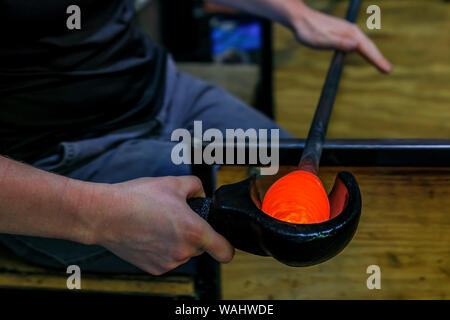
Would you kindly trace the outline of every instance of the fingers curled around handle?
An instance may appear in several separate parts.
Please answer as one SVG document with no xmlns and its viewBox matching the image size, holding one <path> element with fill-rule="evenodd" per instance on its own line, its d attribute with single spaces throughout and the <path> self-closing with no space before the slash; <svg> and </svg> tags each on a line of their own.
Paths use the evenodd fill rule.
<svg viewBox="0 0 450 320">
<path fill-rule="evenodd" d="M 208 231 L 207 231 L 204 238 L 203 249 L 215 259 L 219 262 L 224 263 L 230 263 L 234 256 L 234 249 L 232 245 L 223 236 L 216 232 L 212 228 Z"/>
<path fill-rule="evenodd" d="M 233 259 L 234 253 L 234 248 L 228 240 L 220 234 L 214 230 L 212 226 L 207 222 L 199 217 L 196 221 L 197 226 L 198 230 L 197 237 L 195 237 L 195 241 L 201 250 L 206 252 L 212 256 L 216 261 L 223 263 L 229 263 Z"/>
<path fill-rule="evenodd" d="M 195 220 L 200 234 L 199 246 L 216 260 L 222 263 L 228 263 L 233 259 L 234 253 L 234 248 L 223 236 L 218 233 L 203 219 Z M 197 196 L 204 192 L 200 179 L 194 176 L 179 177 L 181 182 L 180 184 L 181 192 L 186 195 L 187 199 Z"/>
<path fill-rule="evenodd" d="M 176 178 L 179 182 L 177 186 L 178 187 L 180 192 L 186 197 L 186 199 L 194 197 L 203 195 L 204 191 L 201 180 L 198 177 L 194 176 L 181 176 Z"/>
</svg>

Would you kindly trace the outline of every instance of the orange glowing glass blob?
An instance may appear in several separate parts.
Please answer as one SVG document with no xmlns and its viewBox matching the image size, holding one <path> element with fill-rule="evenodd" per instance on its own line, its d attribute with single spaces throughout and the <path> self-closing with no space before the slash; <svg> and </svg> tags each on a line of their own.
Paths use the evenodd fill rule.
<svg viewBox="0 0 450 320">
<path fill-rule="evenodd" d="M 301 170 L 297 170 L 290 173 L 275 182 L 268 190 L 264 198 L 262 206 L 262 211 L 276 219 L 297 224 L 306 224 L 319 223 L 330 219 L 330 207 L 328 197 L 320 180 L 317 176 L 309 172 Z"/>
</svg>

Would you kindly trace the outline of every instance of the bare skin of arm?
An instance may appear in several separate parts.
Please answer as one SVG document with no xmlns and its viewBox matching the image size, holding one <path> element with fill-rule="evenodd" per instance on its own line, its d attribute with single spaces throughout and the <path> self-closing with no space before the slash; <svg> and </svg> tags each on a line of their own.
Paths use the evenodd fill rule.
<svg viewBox="0 0 450 320">
<path fill-rule="evenodd" d="M 220 262 L 227 263 L 232 259 L 234 251 L 229 243 L 188 207 L 186 199 L 203 192 L 201 182 L 195 177 L 178 177 L 144 178 L 117 184 L 105 184 L 85 182 L 68 178 L 40 170 L 0 156 L 0 233 L 16 234 L 65 239 L 87 244 L 96 244 L 106 247 L 121 258 L 154 275 L 160 275 L 188 261 L 191 257 L 196 256 L 206 251 Z"/>
<path fill-rule="evenodd" d="M 359 27 L 342 19 L 324 14 L 307 6 L 300 0 L 220 0 L 209 0 L 210 2 L 229 6 L 234 8 L 267 18 L 280 23 L 288 28 L 292 30 L 299 42 L 310 47 L 320 49 L 339 49 L 345 51 L 357 51 L 378 69 L 384 73 L 389 73 L 392 69 L 392 65 L 383 55 L 374 43 L 361 31 Z"/>
</svg>

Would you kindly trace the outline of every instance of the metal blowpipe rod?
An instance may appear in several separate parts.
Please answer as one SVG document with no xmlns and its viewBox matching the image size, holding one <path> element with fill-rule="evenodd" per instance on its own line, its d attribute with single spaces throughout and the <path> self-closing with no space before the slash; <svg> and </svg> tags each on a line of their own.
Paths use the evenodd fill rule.
<svg viewBox="0 0 450 320">
<path fill-rule="evenodd" d="M 342 51 L 337 50 L 334 54 L 322 91 L 308 135 L 305 143 L 305 147 L 298 167 L 301 170 L 305 170 L 313 173 L 317 175 L 324 142 L 335 99 L 340 81 L 346 53 Z M 350 22 L 355 22 L 359 11 L 360 4 L 360 0 L 351 0 L 347 11 L 346 20 Z"/>
</svg>

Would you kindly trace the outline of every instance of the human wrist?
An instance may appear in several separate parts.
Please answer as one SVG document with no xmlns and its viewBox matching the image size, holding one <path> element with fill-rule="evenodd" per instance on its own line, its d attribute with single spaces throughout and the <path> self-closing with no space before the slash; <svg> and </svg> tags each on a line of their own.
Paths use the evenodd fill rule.
<svg viewBox="0 0 450 320">
<path fill-rule="evenodd" d="M 288 10 L 286 16 L 284 25 L 295 33 L 296 33 L 300 22 L 304 20 L 309 8 L 302 0 L 295 0 Z"/>
<path fill-rule="evenodd" d="M 71 193 L 69 199 L 63 200 L 69 203 L 70 210 L 74 213 L 76 223 L 71 233 L 71 240 L 88 245 L 96 245 L 100 244 L 102 238 L 102 234 L 107 226 L 107 221 L 112 209 L 116 207 L 120 201 L 115 195 L 114 188 L 109 184 L 85 182 L 81 181 L 73 180 L 70 187 Z"/>
</svg>

